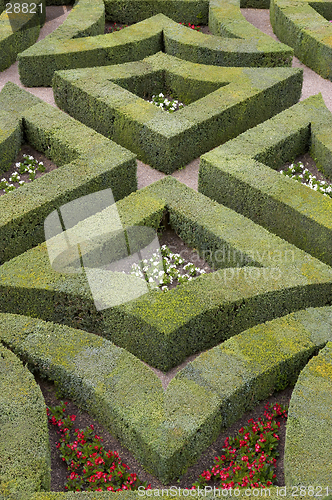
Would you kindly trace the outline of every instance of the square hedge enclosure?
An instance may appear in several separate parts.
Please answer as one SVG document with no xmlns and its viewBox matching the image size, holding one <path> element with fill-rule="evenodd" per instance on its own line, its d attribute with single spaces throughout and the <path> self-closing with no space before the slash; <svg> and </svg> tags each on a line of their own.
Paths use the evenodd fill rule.
<svg viewBox="0 0 332 500">
<path fill-rule="evenodd" d="M 0 310 L 0 393 L 9 418 L 5 433 L 0 438 L 6 452 L 14 446 L 30 449 L 26 457 L 17 453 L 17 461 L 4 460 L 0 478 L 0 493 L 12 500 L 67 500 L 69 494 L 48 492 L 50 476 L 49 455 L 43 398 L 28 370 L 38 370 L 97 419 L 130 449 L 143 466 L 168 485 L 192 464 L 220 432 L 260 400 L 295 382 L 302 371 L 292 411 L 287 454 L 287 482 L 322 481 L 325 469 L 315 452 L 301 469 L 301 448 L 297 448 L 296 431 L 299 422 L 304 430 L 313 417 L 315 404 L 301 412 L 300 388 L 312 384 L 314 396 L 320 398 L 319 388 L 331 384 L 327 376 L 321 381 L 320 366 L 329 374 L 330 360 L 332 283 L 330 222 L 331 202 L 308 193 L 303 204 L 303 188 L 277 183 L 270 166 L 301 149 L 312 149 L 329 175 L 331 170 L 330 117 L 318 97 L 296 105 L 301 93 L 302 71 L 290 68 L 293 50 L 260 33 L 241 17 L 239 1 L 169 1 L 79 0 L 63 25 L 39 44 L 31 45 L 38 29 L 25 33 L 29 48 L 16 45 L 21 79 L 26 86 L 52 86 L 60 112 L 9 82 L 0 94 L 0 171 L 6 170 L 24 141 L 48 155 L 60 168 L 30 184 L 0 198 Z M 58 272 L 50 263 L 44 232 L 44 219 L 71 203 L 107 189 L 113 191 L 114 203 L 64 231 L 65 237 L 77 234 L 86 239 L 100 226 L 102 238 L 91 239 L 87 251 L 81 246 L 81 261 L 98 261 L 102 272 L 118 249 L 118 234 L 129 236 L 132 227 L 156 232 L 165 216 L 173 229 L 215 269 L 166 293 L 152 291 L 104 310 L 97 310 L 84 268 L 80 273 Z M 169 176 L 137 192 L 136 157 L 168 175 L 202 154 L 198 193 Z M 147 95 L 172 92 L 186 107 L 170 116 L 143 100 Z M 142 361 L 165 371 L 179 364 L 190 354 L 205 351 L 176 376 L 164 392 L 160 380 Z M 104 19 L 138 23 L 117 33 L 103 35 Z M 176 22 L 198 22 L 208 23 L 213 36 L 202 35 Z M 14 439 L 15 427 L 23 426 L 27 414 L 36 427 L 36 433 L 25 427 L 20 446 Z M 122 232 L 113 234 L 106 228 L 114 210 L 119 216 Z M 305 440 L 318 450 L 321 431 L 319 425 Z M 75 493 L 75 498 L 114 498 L 114 494 Z M 136 492 L 120 492 L 118 498 L 139 498 Z M 8 379 L 2 375 L 11 366 L 10 384 L 15 389 L 8 392 Z M 320 350 L 320 354 L 305 372 L 307 362 Z M 283 210 L 294 219 L 286 225 Z M 271 488 L 271 498 L 278 499 L 276 488 Z M 260 172 L 258 189 L 253 172 Z M 68 271 L 73 263 L 67 254 Z M 269 7 L 264 0 L 258 7 Z"/>
<path fill-rule="evenodd" d="M 140 160 L 165 173 L 170 174 L 212 148 L 281 111 L 298 100 L 302 79 L 301 71 L 290 68 L 224 68 L 194 64 L 159 52 L 141 61 L 106 67 L 55 72 L 53 83 L 54 94 L 57 105 L 73 117 L 137 154 Z M 170 115 L 143 99 L 144 95 L 149 96 L 158 92 L 173 93 L 188 106 Z"/>
</svg>

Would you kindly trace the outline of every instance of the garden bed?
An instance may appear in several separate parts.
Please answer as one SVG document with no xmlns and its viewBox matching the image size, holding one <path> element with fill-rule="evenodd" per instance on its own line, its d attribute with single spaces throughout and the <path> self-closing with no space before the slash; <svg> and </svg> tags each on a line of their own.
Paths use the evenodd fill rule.
<svg viewBox="0 0 332 500">
<path fill-rule="evenodd" d="M 14 244 L 9 248 L 6 260 L 22 253 L 22 261 L 17 260 L 17 270 L 14 269 L 15 261 L 7 276 L 4 271 L 4 296 L 9 292 L 8 309 L 4 309 L 5 312 L 18 312 L 31 318 L 19 316 L 12 318 L 13 330 L 7 327 L 11 325 L 9 319 L 4 318 L 0 329 L 0 340 L 13 351 L 11 354 L 40 367 L 42 373 L 48 377 L 50 369 L 63 390 L 68 386 L 73 399 L 84 403 L 81 406 L 94 415 L 105 427 L 100 425 L 73 402 L 68 403 L 69 414 L 78 415 L 75 427 L 84 428 L 94 424 L 96 433 L 104 438 L 104 449 L 118 451 L 121 458 L 141 480 L 150 483 L 152 488 L 163 488 L 162 482 L 146 472 L 141 463 L 150 468 L 163 482 L 173 477 L 173 482 L 167 484 L 189 489 L 202 472 L 212 468 L 214 456 L 220 455 L 226 437 L 234 435 L 250 418 L 256 419 L 263 414 L 266 402 L 289 403 L 292 390 L 290 387 L 262 402 L 250 413 L 246 413 L 238 420 L 238 418 L 244 410 L 252 407 L 258 400 L 266 398 L 275 390 L 294 385 L 298 374 L 302 370 L 299 381 L 293 395 L 299 398 L 293 403 L 293 413 L 288 422 L 288 464 L 287 464 L 287 447 L 285 456 L 285 471 L 287 484 L 311 484 L 316 480 L 320 485 L 327 477 L 324 463 L 329 463 L 322 453 L 318 456 L 308 454 L 312 447 L 313 451 L 320 450 L 320 443 L 325 442 L 325 449 L 331 449 L 321 436 L 328 435 L 329 420 L 322 420 L 323 435 L 313 432 L 311 425 L 308 428 L 307 423 L 319 423 L 318 413 L 307 411 L 303 388 L 307 384 L 311 391 L 313 380 L 304 380 L 308 375 L 301 369 L 316 350 L 329 338 L 332 320 L 326 321 L 325 313 L 318 310 L 301 311 L 288 317 L 275 320 L 275 323 L 253 328 L 247 337 L 241 334 L 208 353 L 205 343 L 200 349 L 204 354 L 191 367 L 186 364 L 198 355 L 187 356 L 183 363 L 164 373 L 152 369 L 158 375 L 157 382 L 150 378 L 151 371 L 144 362 L 140 367 L 125 351 L 121 352 L 95 335 L 91 336 L 85 332 L 65 330 L 57 325 L 34 324 L 31 317 L 40 317 L 52 303 L 52 280 L 58 278 L 45 270 L 45 280 L 43 274 L 43 262 L 34 249 L 26 256 L 22 252 L 36 246 L 42 239 L 38 240 L 39 234 L 33 239 L 31 236 L 37 223 L 43 229 L 43 214 L 36 216 L 32 213 L 31 220 L 26 216 L 22 222 L 15 220 L 14 230 L 4 233 L 7 239 L 2 240 Z M 261 35 L 255 34 L 252 27 L 247 31 L 243 21 L 239 21 L 240 4 L 236 5 L 225 0 L 221 8 L 219 0 L 211 0 L 211 18 L 214 19 L 215 34 L 223 29 L 226 38 L 208 37 L 208 41 L 204 41 L 200 33 L 190 33 L 166 19 L 158 19 L 166 16 L 156 16 L 156 20 L 141 22 L 145 24 L 145 32 L 154 38 L 148 41 L 143 34 L 141 39 L 140 28 L 137 24 L 114 37 L 97 37 L 105 27 L 101 19 L 102 2 L 96 0 L 94 10 L 95 27 L 91 25 L 89 16 L 82 18 L 83 11 L 80 11 L 83 3 L 89 5 L 81 0 L 76 10 L 80 29 L 82 28 L 82 19 L 86 24 L 86 31 L 79 34 L 73 30 L 67 36 L 63 28 L 64 39 L 53 37 L 54 53 L 48 53 L 47 40 L 43 51 L 40 44 L 27 50 L 27 55 L 20 56 L 20 70 L 23 78 L 29 79 L 30 83 L 50 85 L 52 74 L 57 69 L 84 67 L 90 59 L 93 64 L 103 65 L 104 59 L 121 65 L 126 62 L 126 50 L 134 59 L 141 59 L 150 55 L 149 48 L 154 47 L 154 50 L 164 50 L 176 58 L 192 60 L 194 63 L 215 64 L 220 66 L 246 66 L 264 65 L 276 66 L 291 65 L 291 50 L 278 43 L 279 49 L 270 50 L 267 42 L 262 43 Z M 331 246 L 327 234 L 330 209 L 328 205 L 332 201 L 278 174 L 272 177 L 274 166 L 264 162 L 264 157 L 272 163 L 278 159 L 278 153 L 285 154 L 282 147 L 273 146 L 272 136 L 284 137 L 279 131 L 289 131 L 282 123 L 280 129 L 273 127 L 265 133 L 270 137 L 266 139 L 260 132 L 257 136 L 266 149 L 270 147 L 270 150 L 259 153 L 261 156 L 251 163 L 246 157 L 242 175 L 249 175 L 251 166 L 253 174 L 260 172 L 262 175 L 256 180 L 253 175 L 253 194 L 251 195 L 251 186 L 247 189 L 248 196 L 241 196 L 240 190 L 236 185 L 234 189 L 221 181 L 220 184 L 233 197 L 233 201 L 246 200 L 256 215 L 260 209 L 260 193 L 254 192 L 260 179 L 269 197 L 278 183 L 285 180 L 285 194 L 288 195 L 296 208 L 291 214 L 284 205 L 276 214 L 277 204 L 271 205 L 270 197 L 265 206 L 261 205 L 265 214 L 271 214 L 272 228 L 267 223 L 266 228 L 273 233 L 276 220 L 280 220 L 283 229 L 292 220 L 296 227 L 304 229 L 306 239 L 309 239 L 308 247 L 299 244 L 297 234 L 291 227 L 290 235 L 276 232 L 282 238 L 298 247 L 296 250 L 296 265 L 294 265 L 294 251 L 289 244 L 285 249 L 293 252 L 293 262 L 283 270 L 291 277 L 285 282 L 285 303 L 292 303 L 292 310 L 310 305 L 323 305 L 331 302 L 329 268 L 306 254 L 301 267 L 299 247 L 331 266 Z M 135 159 L 127 151 L 126 162 L 121 163 L 117 155 L 122 156 L 106 148 L 91 167 L 91 181 L 95 182 L 94 172 L 104 176 L 109 185 L 120 193 L 116 198 L 120 200 L 119 206 L 126 207 L 127 213 L 136 215 L 142 210 L 143 214 L 156 220 L 155 229 L 158 228 L 157 215 L 168 209 L 177 232 L 189 241 L 188 246 L 164 221 L 164 229 L 159 225 L 159 244 L 168 246 L 172 252 L 180 254 L 186 262 L 192 262 L 207 273 L 215 271 L 198 254 L 195 248 L 204 247 L 207 239 L 211 242 L 212 236 L 218 239 L 218 251 L 223 237 L 237 248 L 243 250 L 240 244 L 237 244 L 237 234 L 242 230 L 241 243 L 246 252 L 253 242 L 253 248 L 262 251 L 270 243 L 275 243 L 276 254 L 281 246 L 276 244 L 277 239 L 263 239 L 262 235 L 248 219 L 242 225 L 234 219 L 234 213 L 223 206 L 219 209 L 200 200 L 195 213 L 185 196 L 195 196 L 179 191 L 178 195 L 167 196 L 159 186 L 146 190 L 146 199 L 143 194 L 143 204 L 140 204 L 142 197 L 136 197 L 136 180 Z M 83 134 L 70 122 L 67 129 L 61 122 L 60 125 L 54 120 L 54 125 L 48 126 L 53 115 L 43 104 L 36 105 L 36 112 L 30 110 L 19 118 L 27 129 L 34 140 L 36 136 L 39 142 L 33 145 L 40 148 L 39 144 L 46 138 L 47 144 L 49 140 L 55 153 L 59 156 L 55 160 L 60 169 L 50 174 L 50 182 L 54 176 L 55 189 L 62 197 L 68 196 L 62 203 L 77 199 L 86 192 L 74 193 L 75 183 L 72 183 L 72 175 L 81 176 L 87 166 L 83 161 L 75 159 L 77 170 L 75 170 L 75 163 L 61 170 L 60 152 L 73 143 L 75 145 L 75 154 L 83 153 L 73 138 L 75 134 L 82 144 L 90 144 L 90 130 Z M 235 264 L 224 269 L 225 285 L 195 292 L 201 280 L 183 285 L 183 289 L 189 292 L 182 294 L 181 288 L 169 292 L 163 297 L 167 299 L 162 303 L 163 294 L 161 296 L 159 309 L 151 304 L 152 317 L 154 312 L 167 311 L 177 297 L 180 299 L 173 312 L 177 320 L 185 309 L 187 297 L 192 300 L 195 309 L 199 309 L 206 298 L 206 290 L 214 300 L 218 293 L 238 294 L 224 314 L 223 303 L 215 301 L 216 312 L 220 319 L 211 316 L 218 329 L 218 320 L 223 328 L 223 318 L 226 318 L 225 324 L 234 323 L 240 333 L 245 328 L 241 327 L 241 313 L 245 323 L 252 313 L 253 326 L 267 318 L 254 318 L 258 310 L 257 304 L 250 304 L 245 290 L 241 295 L 237 288 L 243 286 L 246 269 L 235 268 Z M 323 133 L 318 119 L 310 120 L 300 115 L 298 131 L 293 136 L 283 138 L 286 145 L 291 144 L 296 150 L 298 143 L 308 148 L 309 139 L 315 151 L 310 152 L 315 157 L 320 155 L 320 161 L 331 173 L 331 162 L 325 161 L 331 158 L 331 148 L 326 146 L 331 132 Z M 57 453 L 56 442 L 60 440 L 53 428 L 50 428 L 53 476 L 50 491 L 65 491 L 66 467 Z M 49 184 L 48 177 L 31 184 L 33 185 L 8 195 L 8 206 L 2 210 L 3 219 L 12 208 L 14 210 L 24 205 L 24 193 L 27 190 L 31 200 L 39 199 L 36 193 L 39 183 Z M 91 297 L 68 292 L 68 298 L 74 302 L 73 310 L 60 308 L 63 306 L 59 299 L 59 316 L 72 318 L 77 311 L 75 300 L 82 304 L 82 318 L 90 314 L 89 308 L 85 306 Z M 279 453 L 281 453 L 277 463 L 277 486 L 285 485 L 283 468 L 286 424 L 281 420 Z M 53 383 L 37 376 L 37 383 L 40 384 L 47 406 L 59 404 Z M 293 425 L 293 438 L 295 443 L 299 425 L 307 432 L 301 441 L 301 448 L 304 442 L 308 449 L 303 449 L 310 460 L 302 461 L 303 450 L 298 451 L 289 445 Z M 325 180 L 315 165 L 315 162 L 307 153 L 300 156 L 289 155 L 289 158 L 296 157 L 295 162 L 302 161 L 304 165 L 319 180 Z M 23 148 L 20 154 L 31 154 L 46 167 L 45 174 L 58 167 L 44 156 L 28 146 L 27 152 Z M 18 404 L 17 391 L 12 390 L 13 402 L 17 402 L 17 407 L 14 408 L 22 419 L 24 429 L 29 429 L 30 414 Z M 260 309 L 271 311 L 271 318 L 287 313 L 276 306 L 274 295 L 270 302 L 261 300 Z M 21 433 L 14 426 L 14 434 L 18 435 L 19 451 L 25 459 L 35 448 L 26 445 Z M 116 158 L 118 169 L 112 178 L 114 169 L 110 172 L 104 168 L 102 172 L 98 165 L 104 158 Z M 184 334 L 188 335 L 190 344 L 193 330 L 197 331 L 198 337 L 204 337 L 204 328 L 196 318 Z M 305 203 L 298 206 L 304 206 L 307 213 L 307 220 L 297 215 L 296 201 L 301 197 L 296 191 L 298 189 L 304 191 Z M 166 121 L 169 117 L 173 121 L 187 113 L 187 118 L 192 119 L 196 110 L 190 108 L 170 117 L 163 113 L 163 118 L 168 132 L 171 128 Z M 107 425 L 111 424 L 129 449 L 133 449 L 140 462 L 106 430 Z M 183 366 L 187 365 L 179 377 L 173 380 L 165 397 L 164 406 L 162 405 L 164 395 L 159 378 L 165 390 L 166 385 Z M 312 233 L 316 232 L 312 241 L 309 224 L 312 216 L 320 212 L 321 218 L 317 218 L 317 223 Z M 198 462 L 189 468 L 177 482 L 176 471 L 183 471 L 192 458 L 197 458 Z M 312 362 L 317 364 L 317 373 L 322 371 L 322 357 L 314 357 L 307 371 L 312 369 Z M 294 304 L 286 298 L 293 283 L 297 288 Z M 25 296 L 16 298 L 9 286 L 16 286 L 18 291 L 24 286 Z M 54 287 L 56 294 L 67 293 L 66 286 L 71 280 Z M 66 184 L 57 182 L 57 177 L 71 176 L 68 183 L 72 191 L 68 194 Z M 243 234 L 253 234 L 257 242 L 248 239 L 248 246 L 243 245 Z M 213 223 L 217 219 L 225 225 L 219 232 L 214 231 Z M 13 98 L 8 100 L 8 115 L 12 113 L 13 104 L 20 101 Z M 258 280 L 252 279 L 247 289 L 254 296 L 254 288 Z M 8 173 L 0 174 L 0 177 L 9 177 L 16 170 L 14 162 Z M 317 108 L 317 114 L 325 118 L 325 112 L 314 102 L 312 108 Z M 14 470 L 13 475 L 26 479 L 23 469 Z M 241 208 L 228 205 L 223 200 L 217 202 L 241 213 Z M 221 425 L 221 417 L 227 425 L 236 420 L 227 430 L 219 434 L 224 428 Z M 219 176 L 212 173 L 209 178 L 218 187 Z M 226 287 L 226 277 L 233 272 L 233 282 Z M 220 270 L 206 279 L 223 278 Z M 166 407 L 165 420 L 158 421 L 158 417 Z M 21 298 L 24 312 L 15 308 Z M 323 480 L 315 474 L 316 470 L 323 470 Z M 269 262 L 260 263 L 264 270 L 269 270 Z M 130 200 L 134 203 L 126 205 L 130 192 L 134 192 Z M 309 289 L 317 286 L 317 298 Z M 157 447 L 151 451 L 150 442 L 157 442 Z M 247 382 L 244 390 L 237 378 Z M 321 380 L 317 377 L 317 386 L 322 391 Z M 47 441 L 47 424 L 42 428 Z M 206 25 L 201 32 L 211 34 Z M 40 393 L 40 409 L 45 407 Z M 322 414 L 324 417 L 331 413 L 325 408 Z M 32 492 L 20 487 L 28 497 Z M 305 476 L 299 482 L 298 470 Z M 234 278 L 235 271 L 239 271 L 237 283 Z M 122 192 L 122 186 L 128 186 L 128 192 Z M 37 248 L 45 254 L 45 245 Z M 316 397 L 321 401 L 321 392 L 317 391 Z M 153 404 L 160 397 L 160 407 Z M 6 197 L 1 198 L 3 206 L 7 203 Z M 132 9 L 137 0 L 128 3 Z M 106 21 L 105 30 L 113 23 Z M 165 325 L 170 323 L 165 312 Z M 314 402 L 312 408 L 319 409 L 319 405 Z M 109 7 L 113 0 L 104 0 Z M 174 337 L 176 343 L 181 344 L 176 334 Z M 177 283 L 169 284 L 169 288 L 175 288 Z M 33 441 L 37 441 L 36 434 L 32 432 Z M 223 175 L 226 180 L 231 168 Z M 148 106 L 147 112 L 157 111 Z M 209 327 L 211 320 L 208 316 L 206 323 Z M 88 186 L 88 194 L 95 191 Z M 183 143 L 177 154 L 182 154 Z M 130 172 L 131 177 L 125 178 L 126 172 Z M 146 203 L 146 214 L 141 207 Z M 125 329 L 119 328 L 120 337 Z M 254 222 L 262 225 L 265 223 L 259 220 Z M 260 105 L 252 108 L 253 114 Z M 232 389 L 227 392 L 227 382 Z M 5 380 L 6 387 L 13 387 Z M 75 16 L 71 16 L 75 28 Z M 101 142 L 96 143 L 99 152 Z M 48 199 L 47 209 L 52 207 Z M 322 229 L 318 227 L 318 223 L 324 224 Z M 248 134 L 255 133 L 251 127 Z M 309 150 L 304 148 L 296 154 Z M 283 169 L 291 163 L 274 170 Z M 49 287 L 51 300 L 47 297 Z M 146 415 L 141 414 L 142 409 L 146 410 Z M 36 424 L 31 429 L 40 429 Z M 53 495 L 46 492 L 45 498 Z M 211 445 L 206 449 L 204 442 Z M 258 79 L 260 69 L 254 78 Z M 304 297 L 302 305 L 299 297 Z M 0 485 L 0 498 L 3 484 Z M 222 402 L 218 404 L 217 395 Z M 180 441 L 184 435 L 183 446 Z M 276 50 L 280 57 L 276 59 Z M 74 134 L 70 134 L 72 125 Z M 115 319 L 121 319 L 120 313 Z M 241 371 L 244 365 L 247 371 Z M 211 437 L 213 429 L 217 431 Z M 199 127 L 203 134 L 204 127 Z M 62 200 L 55 200 L 60 205 Z M 262 244 L 257 237 L 262 237 Z M 260 272 L 260 267 L 253 267 Z M 150 309 L 145 309 L 150 316 Z M 157 343 L 157 351 L 161 344 Z M 305 411 L 300 412 L 303 405 Z M 298 421 L 296 413 L 301 417 Z M 37 178 L 44 174 L 38 173 Z M 249 218 L 251 213 L 244 215 Z M 118 185 L 114 179 L 119 179 Z M 240 182 L 235 178 L 235 184 Z M 271 178 L 271 188 L 268 183 Z M 170 183 L 169 192 L 173 186 Z M 309 296 L 312 293 L 314 301 Z M 164 441 L 160 437 L 165 435 Z M 164 46 L 159 42 L 163 40 Z M 43 231 L 40 232 L 43 239 Z"/>
<path fill-rule="evenodd" d="M 122 461 L 130 467 L 130 472 L 135 472 L 141 481 L 146 481 L 150 484 L 152 489 L 168 488 L 173 485 L 179 488 L 190 488 L 204 470 L 210 469 L 213 465 L 215 456 L 220 456 L 226 437 L 235 436 L 240 428 L 246 424 L 251 417 L 255 420 L 263 416 L 265 405 L 270 403 L 289 404 L 293 388 L 288 388 L 275 394 L 262 402 L 253 410 L 247 413 L 218 436 L 217 440 L 208 447 L 195 465 L 191 466 L 178 482 L 174 481 L 171 485 L 163 485 L 161 481 L 146 471 L 127 449 L 93 418 L 86 412 L 79 409 L 75 403 L 67 399 L 58 399 L 54 384 L 37 376 L 36 381 L 41 389 L 47 406 L 57 406 L 62 401 L 68 402 L 66 415 L 76 415 L 75 428 L 84 429 L 92 424 L 96 434 L 103 438 L 103 444 L 106 450 L 117 451 Z M 66 465 L 61 459 L 56 446 L 60 436 L 55 427 L 49 424 L 49 429 L 51 452 L 51 491 L 66 491 L 64 487 L 66 482 Z M 286 422 L 282 419 L 279 434 L 280 439 L 278 448 L 279 454 L 276 465 L 277 485 L 284 486 L 284 471 L 283 464 L 286 426 Z"/>
<path fill-rule="evenodd" d="M 304 166 L 304 168 L 308 170 L 311 176 L 315 177 L 317 181 L 324 182 L 326 186 L 328 185 L 332 185 L 332 180 L 326 177 L 317 167 L 315 160 L 311 157 L 309 153 L 305 153 L 296 157 L 292 162 L 288 162 L 284 165 L 278 168 L 278 171 L 285 171 L 293 165 L 294 166 L 300 163 Z M 303 185 L 308 183 L 302 178 Z M 332 198 L 331 194 L 330 195 Z"/>
<path fill-rule="evenodd" d="M 10 182 L 9 180 L 14 172 L 18 172 L 18 168 L 15 163 L 24 162 L 25 158 L 24 155 L 32 156 L 38 163 L 42 161 L 44 168 L 45 166 L 45 171 L 43 172 L 36 171 L 36 179 L 42 176 L 47 173 L 57 169 L 57 165 L 49 159 L 42 153 L 36 150 L 28 144 L 24 144 L 16 158 L 15 162 L 13 162 L 8 170 L 0 175 L 1 179 L 5 179 Z M 25 174 L 20 174 L 20 179 L 27 183 L 32 182 L 29 179 L 29 174 L 27 173 Z M 0 196 L 6 194 L 3 189 L 0 189 Z M 18 187 L 18 182 L 13 182 L 14 186 Z"/>
</svg>

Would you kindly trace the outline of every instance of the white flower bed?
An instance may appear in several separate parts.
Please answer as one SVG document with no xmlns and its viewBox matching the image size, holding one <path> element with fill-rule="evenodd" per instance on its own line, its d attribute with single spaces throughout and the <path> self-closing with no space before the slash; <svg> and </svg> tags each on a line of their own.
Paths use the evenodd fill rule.
<svg viewBox="0 0 332 500">
<path fill-rule="evenodd" d="M 180 284 L 191 280 L 195 277 L 205 273 L 204 269 L 200 269 L 190 262 L 184 265 L 185 261 L 180 255 L 172 253 L 166 245 L 162 245 L 161 250 L 158 249 L 149 260 L 145 259 L 138 264 L 133 264 L 132 267 L 131 274 L 144 280 L 150 285 L 151 289 L 160 289 L 165 292 L 169 291 L 169 287 L 174 281 Z"/>
<path fill-rule="evenodd" d="M 294 179 L 302 183 L 312 189 L 323 194 L 325 196 L 330 196 L 332 199 L 332 185 L 325 181 L 318 180 L 315 176 L 310 173 L 308 169 L 305 168 L 302 162 L 298 162 L 297 164 L 291 164 L 287 170 L 281 170 L 280 173 L 284 175 Z"/>
</svg>

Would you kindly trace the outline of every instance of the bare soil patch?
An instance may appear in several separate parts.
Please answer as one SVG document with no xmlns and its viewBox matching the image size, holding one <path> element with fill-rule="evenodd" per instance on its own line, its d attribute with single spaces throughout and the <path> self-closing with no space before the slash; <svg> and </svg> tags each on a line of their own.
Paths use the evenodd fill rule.
<svg viewBox="0 0 332 500">
<path fill-rule="evenodd" d="M 0 173 L 0 178 L 4 178 L 8 181 L 11 176 L 14 172 L 18 171 L 18 167 L 16 167 L 16 163 L 23 162 L 25 158 L 24 158 L 23 154 L 29 155 L 34 157 L 38 162 L 43 162 L 45 168 L 45 172 L 40 172 L 36 171 L 36 179 L 49 172 L 58 168 L 56 164 L 49 159 L 42 153 L 36 150 L 28 144 L 23 144 L 21 149 L 17 156 L 15 161 L 12 163 L 7 171 L 3 173 Z M 21 179 L 27 183 L 34 182 L 29 180 L 29 173 L 19 174 Z M 7 194 L 2 190 L 0 190 L 0 196 Z M 19 184 L 13 182 L 12 184 L 19 189 Z"/>
<path fill-rule="evenodd" d="M 315 160 L 311 157 L 309 153 L 307 151 L 307 153 L 297 156 L 292 162 L 288 162 L 279 168 L 278 167 L 278 171 L 285 170 L 292 164 L 295 164 L 299 162 L 303 163 L 304 167 L 307 168 L 310 173 L 315 176 L 318 180 L 322 181 L 326 181 L 328 184 L 332 184 L 332 180 L 325 177 L 323 173 L 318 170 Z M 304 183 L 303 180 L 302 183 Z"/>
</svg>

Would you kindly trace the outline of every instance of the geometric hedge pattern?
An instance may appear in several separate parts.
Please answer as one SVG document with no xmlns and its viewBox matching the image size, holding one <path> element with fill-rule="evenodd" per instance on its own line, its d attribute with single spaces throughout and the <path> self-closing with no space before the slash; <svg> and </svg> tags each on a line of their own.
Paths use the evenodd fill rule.
<svg viewBox="0 0 332 500">
<path fill-rule="evenodd" d="M 2 169 L 13 161 L 24 140 L 58 162 L 57 174 L 48 174 L 16 192 L 6 194 L 1 201 L 0 227 L 5 243 L 1 249 L 0 296 L 0 494 L 11 499 L 70 499 L 70 493 L 49 494 L 50 458 L 43 398 L 29 370 L 35 367 L 113 433 L 147 469 L 168 485 L 192 465 L 221 432 L 259 401 L 291 384 L 295 384 L 288 420 L 285 455 L 286 485 L 332 486 L 331 427 L 332 268 L 326 245 L 330 248 L 330 200 L 321 201 L 317 192 L 311 198 L 300 185 L 290 191 L 299 203 L 291 208 L 306 229 L 314 212 L 315 225 L 310 227 L 311 235 L 318 235 L 317 248 L 300 233 L 293 237 L 272 228 L 269 220 L 236 205 L 236 189 L 231 197 L 217 187 L 224 175 L 231 186 L 233 175 L 239 175 L 230 162 L 241 151 L 243 172 L 248 175 L 253 161 L 260 162 L 262 182 L 274 166 L 254 139 L 256 125 L 261 128 L 261 143 L 269 143 L 283 161 L 291 160 L 290 155 L 311 149 L 331 174 L 331 118 L 316 96 L 296 109 L 301 89 L 301 72 L 289 68 L 293 50 L 252 28 L 241 16 L 239 2 L 199 1 L 140 2 L 79 0 L 63 25 L 41 43 L 33 45 L 43 20 L 14 27 L 15 47 L 0 70 L 12 63 L 18 53 L 21 82 L 34 87 L 56 83 L 58 103 L 72 99 L 64 83 L 66 75 L 80 83 L 80 73 L 96 67 L 124 67 L 137 61 L 143 67 L 149 57 L 168 59 L 170 81 L 182 63 L 226 75 L 214 107 L 225 114 L 205 118 L 226 131 L 205 147 L 200 174 L 200 194 L 169 176 L 137 192 L 135 173 L 135 150 L 130 143 L 118 144 L 116 136 L 89 128 L 105 107 L 100 104 L 80 112 L 77 101 L 77 116 L 69 117 L 62 111 L 54 110 L 9 83 L 0 95 L 0 147 Z M 125 231 L 133 225 L 157 228 L 164 216 L 187 244 L 197 249 L 217 270 L 162 295 L 151 292 L 137 300 L 101 312 L 95 311 L 84 277 L 57 273 L 51 268 L 42 234 L 42 221 L 62 204 L 109 187 L 116 190 L 115 203 Z M 195 115 L 195 106 L 204 106 L 204 98 L 215 93 L 213 86 L 193 97 L 200 84 L 177 76 L 176 89 L 189 99 L 187 108 Z M 129 102 L 142 100 L 128 74 L 121 112 L 142 139 L 151 122 L 147 119 L 139 132 Z M 158 377 L 141 360 L 167 370 L 198 350 L 205 351 L 174 376 L 165 392 Z M 227 71 L 234 74 L 252 74 L 249 88 L 227 91 Z M 0 2 L 0 45 L 2 52 L 10 40 L 4 2 Z M 278 147 L 272 135 L 263 137 L 271 125 L 267 118 L 290 128 Z M 117 33 L 102 36 L 105 17 L 116 22 L 139 22 Z M 178 25 L 179 21 L 197 23 L 198 19 L 208 24 L 213 35 L 209 37 Z M 75 171 L 75 186 L 55 195 L 57 179 L 70 180 Z M 330 14 L 323 2 L 316 9 L 315 23 L 325 23 L 322 16 Z M 274 204 L 275 215 L 282 220 L 282 210 L 291 202 L 283 198 Z M 114 494 L 77 494 L 75 498 L 114 498 Z M 248 108 L 253 88 L 264 96 Z M 121 127 L 117 105 L 108 120 Z M 165 133 L 180 126 L 175 114 L 172 124 L 164 122 Z M 104 92 L 114 98 L 119 89 L 107 83 Z M 296 121 L 303 108 L 307 112 L 301 128 Z M 281 179 L 283 195 L 290 186 L 288 179 Z M 183 154 L 184 145 L 178 141 L 175 156 Z M 192 122 L 199 142 L 200 122 Z M 138 493 L 122 493 L 120 497 L 138 498 Z M 279 498 L 276 487 L 270 489 L 270 498 Z M 92 147 L 79 145 L 81 134 Z M 21 431 L 21 443 L 14 442 L 18 427 Z M 89 125 L 80 123 L 90 111 Z M 251 143 L 250 153 L 244 156 L 245 144 Z M 236 115 L 232 114 L 235 101 L 240 105 Z M 235 120 L 242 120 L 240 129 L 233 128 Z M 137 85 L 144 88 L 144 71 Z M 326 444 L 323 453 L 318 452 L 323 440 Z M 225 148 L 221 154 L 208 148 Z M 85 225 L 93 227 L 93 216 Z M 264 0 L 256 6 L 267 8 Z M 98 150 L 99 159 L 91 161 Z M 113 157 L 109 164 L 105 155 Z"/>
<path fill-rule="evenodd" d="M 0 5 L 0 50 L 1 54 L 0 65 L 0 71 L 2 71 L 15 62 L 18 53 L 23 51 L 36 42 L 39 36 L 40 28 L 44 23 L 46 14 L 45 4 L 45 0 L 42 0 L 37 7 L 31 9 L 27 8 L 28 13 L 14 14 L 14 7 L 8 8 L 7 2 L 1 0 Z M 7 8 L 9 13 L 6 13 Z"/>
<path fill-rule="evenodd" d="M 329 304 L 332 290 L 332 270 L 329 266 L 269 232 L 248 219 L 196 192 L 169 176 L 115 203 L 124 228 L 144 225 L 156 230 L 166 212 L 173 228 L 188 245 L 196 249 L 217 270 L 165 293 L 157 294 L 153 291 L 129 302 L 120 301 L 120 304 L 101 311 L 96 311 L 85 274 L 65 274 L 52 269 L 45 242 L 2 265 L 0 269 L 1 290 L 0 311 L 19 313 L 98 333 L 131 352 L 150 365 L 165 371 L 181 363 L 187 356 L 213 346 L 251 326 L 309 306 L 323 306 Z M 90 244 L 85 252 L 81 245 L 81 257 L 89 263 L 97 260 L 101 268 L 111 262 L 116 239 L 108 236 L 106 243 Z M 68 238 L 72 238 L 73 233 L 84 233 L 86 240 L 91 241 L 90 232 L 114 210 L 112 206 L 67 231 Z M 122 277 L 109 270 L 108 277 L 114 283 Z"/>
</svg>

